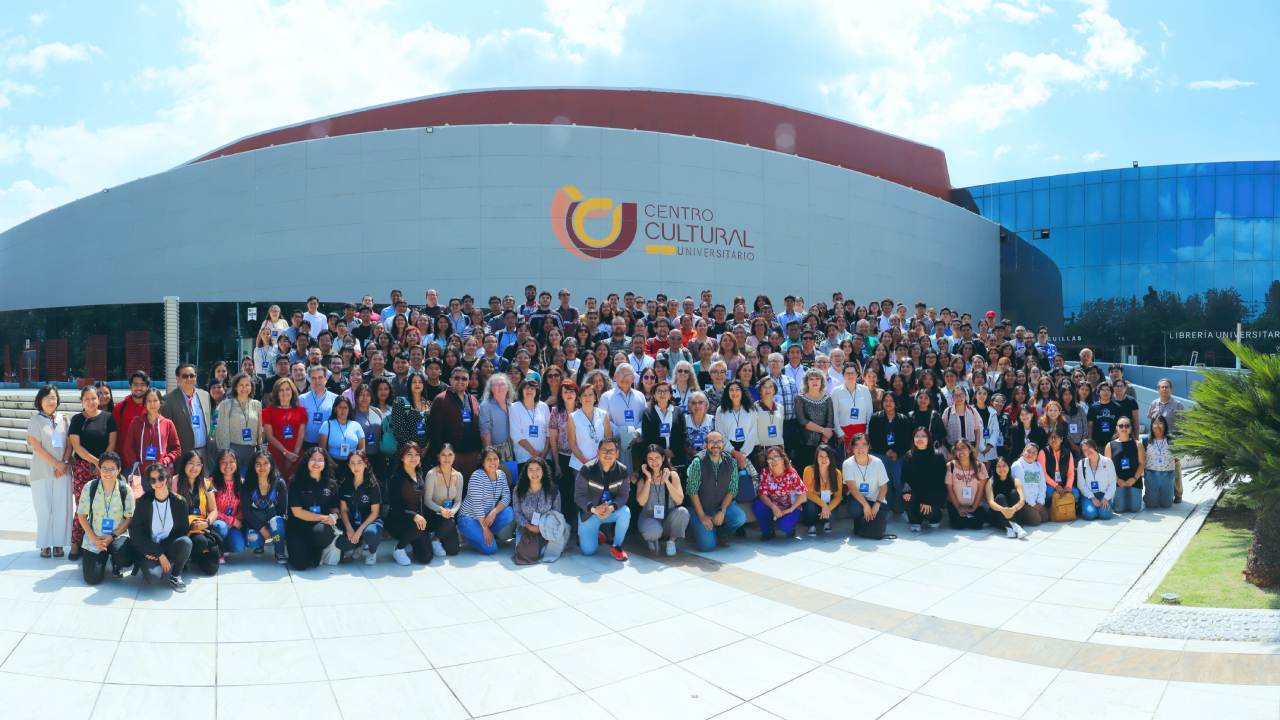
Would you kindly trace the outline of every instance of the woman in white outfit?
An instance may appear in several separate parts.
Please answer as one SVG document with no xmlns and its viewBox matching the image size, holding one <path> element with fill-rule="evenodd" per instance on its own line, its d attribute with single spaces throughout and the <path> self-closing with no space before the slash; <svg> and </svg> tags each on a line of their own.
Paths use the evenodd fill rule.
<svg viewBox="0 0 1280 720">
<path fill-rule="evenodd" d="M 595 386 L 588 383 L 583 385 L 579 395 L 580 408 L 573 413 L 568 424 L 568 429 L 570 441 L 569 445 L 573 456 L 570 462 L 571 469 L 577 470 L 597 457 L 599 441 L 606 437 L 610 437 L 614 435 L 607 413 L 596 405 L 598 399 Z"/>
<path fill-rule="evenodd" d="M 37 524 L 37 546 L 42 557 L 62 557 L 66 546 L 70 546 L 73 511 L 71 484 L 71 470 L 68 462 L 71 450 L 68 440 L 69 420 L 57 410 L 60 402 L 57 389 L 52 385 L 45 385 L 38 392 L 33 403 L 38 413 L 30 418 L 27 429 L 27 440 L 33 452 L 29 478 Z"/>
</svg>

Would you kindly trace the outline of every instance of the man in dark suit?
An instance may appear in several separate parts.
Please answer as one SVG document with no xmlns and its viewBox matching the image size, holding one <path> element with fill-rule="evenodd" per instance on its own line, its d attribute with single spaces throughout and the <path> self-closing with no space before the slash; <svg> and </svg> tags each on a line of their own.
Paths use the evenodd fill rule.
<svg viewBox="0 0 1280 720">
<path fill-rule="evenodd" d="M 178 388 L 166 395 L 159 413 L 174 423 L 183 452 L 195 450 L 201 454 L 206 474 L 212 470 L 211 453 L 214 446 L 212 420 L 215 410 L 212 399 L 207 392 L 196 387 L 196 370 L 194 364 L 184 363 L 177 366 L 176 375 Z"/>
</svg>

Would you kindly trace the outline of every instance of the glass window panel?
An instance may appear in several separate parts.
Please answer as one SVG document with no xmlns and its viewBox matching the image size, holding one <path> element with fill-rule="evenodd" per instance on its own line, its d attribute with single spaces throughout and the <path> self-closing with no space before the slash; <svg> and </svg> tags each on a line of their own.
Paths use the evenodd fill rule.
<svg viewBox="0 0 1280 720">
<path fill-rule="evenodd" d="M 1015 188 L 1016 192 L 1030 192 L 1033 188 L 1033 179 L 1024 179 L 1015 181 Z"/>
<path fill-rule="evenodd" d="M 1140 168 L 1132 168 L 1123 168 L 1119 170 L 1121 181 L 1137 181 L 1140 177 Z"/>
<path fill-rule="evenodd" d="M 1199 261 L 1213 261 L 1215 238 L 1214 234 L 1215 226 L 1215 221 L 1211 220 L 1196 220 L 1195 225 L 1195 244 L 1196 248 L 1195 259 Z M 1198 278 L 1196 287 L 1199 287 L 1200 280 Z"/>
<path fill-rule="evenodd" d="M 1272 273 L 1273 263 L 1268 261 L 1259 261 L 1253 263 L 1253 281 L 1254 301 L 1260 303 L 1265 302 L 1267 294 L 1270 289 L 1273 278 Z"/>
<path fill-rule="evenodd" d="M 1196 175 L 1196 166 L 1193 164 L 1182 164 L 1177 166 L 1177 171 L 1178 177 L 1191 177 Z"/>
<path fill-rule="evenodd" d="M 1196 183 L 1195 204 L 1196 202 L 1196 218 L 1211 218 L 1215 217 L 1214 207 L 1214 178 L 1208 177 L 1198 177 Z"/>
<path fill-rule="evenodd" d="M 1140 271 L 1140 265 L 1126 265 L 1120 267 L 1120 283 L 1118 287 L 1117 297 L 1141 297 L 1139 281 Z"/>
<path fill-rule="evenodd" d="M 998 214 L 998 197 L 986 197 L 981 200 L 983 213 L 982 213 L 985 218 L 993 222 L 999 223 Z"/>
<path fill-rule="evenodd" d="M 1037 190 L 1033 192 L 1033 216 L 1032 229 L 1043 229 L 1052 227 L 1050 208 L 1050 190 L 1044 189 L 1042 190 Z"/>
<path fill-rule="evenodd" d="M 1102 225 L 1102 262 L 1112 265 L 1119 265 L 1121 262 L 1120 258 L 1123 251 L 1120 240 L 1120 225 Z"/>
<path fill-rule="evenodd" d="M 1043 227 L 1056 228 L 1064 228 L 1067 224 L 1067 189 L 1064 187 L 1051 189 L 1048 193 L 1049 197 L 1049 207 L 1048 224 Z"/>
<path fill-rule="evenodd" d="M 1087 267 L 1097 266 L 1104 262 L 1103 257 L 1103 228 L 1100 226 L 1086 226 L 1084 229 L 1084 235 L 1085 239 L 1083 264 Z"/>
<path fill-rule="evenodd" d="M 1273 161 L 1255 161 L 1255 172 L 1259 174 L 1266 174 L 1273 173 L 1275 170 Z"/>
<path fill-rule="evenodd" d="M 1014 242 L 1008 242 L 999 244 L 1000 251 L 1001 273 L 1011 273 L 1019 271 L 1017 263 L 1018 257 L 1017 251 L 1018 243 Z"/>
<path fill-rule="evenodd" d="M 1160 176 L 1158 166 L 1144 166 L 1140 168 L 1139 177 L 1144 180 L 1151 179 L 1155 179 Z"/>
<path fill-rule="evenodd" d="M 1016 215 L 1016 230 L 1019 232 L 1030 232 L 1033 228 L 1033 210 L 1032 193 L 1028 192 L 1020 192 L 1015 195 L 1017 204 Z"/>
<path fill-rule="evenodd" d="M 1007 194 L 1015 192 L 1015 183 L 1011 181 L 999 183 L 999 194 Z"/>
<path fill-rule="evenodd" d="M 1181 221 L 1177 223 L 1177 259 L 1181 262 L 1186 262 L 1196 260 L 1196 244 L 1195 221 Z"/>
<path fill-rule="evenodd" d="M 1000 195 L 999 222 L 1007 228 L 1012 229 L 1016 229 L 1016 196 L 1012 193 Z"/>
<path fill-rule="evenodd" d="M 1214 262 L 1214 275 L 1213 286 L 1218 289 L 1222 290 L 1233 286 L 1234 282 L 1234 262 Z"/>
<path fill-rule="evenodd" d="M 1039 177 L 1032 180 L 1032 190 L 1047 190 L 1050 186 L 1050 179 L 1047 175 L 1043 177 Z"/>
<path fill-rule="evenodd" d="M 1067 175 L 1058 175 L 1050 177 L 1050 188 L 1062 188 L 1067 186 Z"/>
<path fill-rule="evenodd" d="M 1103 191 L 1103 186 L 1099 184 L 1087 185 L 1085 187 L 1085 225 L 1100 225 L 1103 221 L 1103 203 L 1102 199 Z"/>
<path fill-rule="evenodd" d="M 1155 221 L 1157 218 L 1157 180 L 1145 180 L 1140 183 L 1139 208 L 1139 219 L 1143 221 Z"/>
<path fill-rule="evenodd" d="M 1101 171 L 1102 178 L 1102 182 L 1107 183 L 1120 181 L 1122 178 L 1120 169 L 1113 169 Z"/>
<path fill-rule="evenodd" d="M 1103 272 L 1102 285 L 1102 292 L 1092 297 L 1103 298 L 1110 298 L 1122 296 L 1123 292 L 1121 286 L 1121 266 L 1117 265 L 1105 265 L 1101 267 Z"/>
<path fill-rule="evenodd" d="M 1240 294 L 1243 301 L 1247 302 L 1251 302 L 1255 299 L 1253 291 L 1253 267 L 1254 263 L 1249 261 L 1238 261 L 1234 263 L 1234 278 L 1232 283 Z"/>
<path fill-rule="evenodd" d="M 1176 210 L 1178 219 L 1191 219 L 1195 217 L 1196 199 L 1195 191 L 1196 187 L 1196 182 L 1194 178 L 1181 178 L 1177 181 L 1176 200 Z"/>
<path fill-rule="evenodd" d="M 1195 171 L 1197 176 L 1212 176 L 1216 174 L 1216 166 L 1212 163 L 1200 163 L 1195 165 Z"/>
<path fill-rule="evenodd" d="M 968 189 L 972 196 L 975 198 L 985 197 L 985 186 L 975 186 Z"/>
<path fill-rule="evenodd" d="M 1254 163 L 1250 161 L 1245 162 L 1240 162 L 1234 163 L 1234 168 L 1230 172 L 1237 175 L 1246 174 L 1254 174 Z"/>
<path fill-rule="evenodd" d="M 1156 289 L 1158 285 L 1157 274 L 1157 267 L 1155 263 L 1138 264 L 1138 278 L 1136 291 L 1135 295 L 1140 299 L 1148 293 L 1150 289 Z"/>
<path fill-rule="evenodd" d="M 1172 178 L 1165 178 L 1157 181 L 1156 201 L 1157 220 L 1177 220 L 1177 180 Z"/>
<path fill-rule="evenodd" d="M 1139 240 L 1138 223 L 1126 223 L 1121 226 L 1121 233 L 1120 262 L 1125 265 L 1138 263 L 1139 255 Z"/>
<path fill-rule="evenodd" d="M 1138 263 L 1152 263 L 1156 262 L 1157 249 L 1156 228 L 1156 223 L 1152 222 L 1136 223 L 1138 230 Z"/>
<path fill-rule="evenodd" d="M 1198 262 L 1196 265 L 1196 295 L 1204 295 L 1205 291 L 1213 289 L 1213 263 L 1209 262 Z"/>
<path fill-rule="evenodd" d="M 1062 270 L 1063 304 L 1067 306 L 1078 306 L 1084 302 L 1084 269 L 1077 267 Z"/>
<path fill-rule="evenodd" d="M 1163 178 L 1172 178 L 1177 176 L 1177 172 L 1178 166 L 1174 165 L 1163 165 L 1158 167 L 1158 177 Z"/>
<path fill-rule="evenodd" d="M 1219 176 L 1216 180 L 1215 193 L 1216 191 L 1215 213 L 1215 217 L 1232 217 L 1235 211 L 1234 200 L 1235 178 L 1232 176 Z"/>
<path fill-rule="evenodd" d="M 1084 239 L 1085 233 L 1084 228 L 1066 228 L 1065 233 L 1055 230 L 1051 238 L 1051 242 L 1062 242 L 1055 259 L 1061 267 L 1078 267 L 1083 265 L 1084 251 Z"/>
<path fill-rule="evenodd" d="M 1214 261 L 1229 261 L 1234 259 L 1234 245 L 1233 238 L 1234 222 L 1226 217 L 1214 221 Z"/>
<path fill-rule="evenodd" d="M 1104 287 L 1105 277 L 1104 266 L 1086 266 L 1084 269 L 1084 301 L 1099 299 L 1112 296 L 1111 290 Z"/>
<path fill-rule="evenodd" d="M 1274 213 L 1274 175 L 1256 175 L 1254 179 L 1255 200 L 1254 205 L 1254 217 L 1272 217 Z"/>
<path fill-rule="evenodd" d="M 1121 221 L 1126 222 L 1137 222 L 1140 218 L 1139 202 L 1140 190 L 1138 181 L 1121 183 Z"/>
<path fill-rule="evenodd" d="M 1237 175 L 1235 179 L 1235 196 L 1236 200 L 1235 211 L 1235 216 L 1245 218 L 1254 217 L 1254 175 Z"/>
<path fill-rule="evenodd" d="M 1101 171 L 1090 171 L 1085 173 L 1084 174 L 1084 182 L 1086 185 L 1095 184 L 1101 184 L 1103 181 L 1103 175 Z"/>
<path fill-rule="evenodd" d="M 1158 292 L 1178 292 L 1177 283 L 1177 278 L 1178 264 L 1174 263 L 1160 263 L 1157 267 L 1157 281 L 1156 288 Z"/>
<path fill-rule="evenodd" d="M 1085 211 L 1085 188 L 1081 185 L 1067 187 L 1067 225 L 1071 227 L 1076 227 L 1084 225 Z"/>
<path fill-rule="evenodd" d="M 1234 235 L 1235 261 L 1253 260 L 1254 255 L 1254 229 L 1252 221 L 1248 219 L 1236 219 L 1234 223 Z"/>
<path fill-rule="evenodd" d="M 1069 264 L 1066 259 L 1066 250 L 1068 233 L 1066 228 L 1053 228 L 1048 242 L 1046 251 L 1050 258 L 1059 268 L 1067 266 Z"/>
<path fill-rule="evenodd" d="M 1177 222 L 1159 222 L 1157 226 L 1157 243 L 1156 258 L 1157 262 L 1177 262 Z"/>
<path fill-rule="evenodd" d="M 1176 292 L 1184 299 L 1196 293 L 1195 276 L 1195 269 L 1197 264 L 1193 262 L 1183 262 L 1176 265 L 1177 275 L 1177 279 Z"/>
<path fill-rule="evenodd" d="M 1103 222 L 1112 223 L 1120 222 L 1120 187 L 1121 183 L 1105 183 L 1102 185 L 1103 209 Z"/>
<path fill-rule="evenodd" d="M 1067 174 L 1067 186 L 1079 186 L 1085 184 L 1085 180 L 1084 173 Z"/>
<path fill-rule="evenodd" d="M 1277 256 L 1274 250 L 1274 243 L 1273 238 L 1275 222 L 1272 218 L 1257 218 L 1253 221 L 1254 235 L 1254 260 L 1274 260 Z"/>
</svg>

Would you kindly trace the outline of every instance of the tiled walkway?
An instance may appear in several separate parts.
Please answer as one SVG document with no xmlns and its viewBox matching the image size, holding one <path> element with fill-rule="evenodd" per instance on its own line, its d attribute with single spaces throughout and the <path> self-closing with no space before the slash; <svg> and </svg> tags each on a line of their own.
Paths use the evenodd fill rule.
<svg viewBox="0 0 1280 720">
<path fill-rule="evenodd" d="M 36 557 L 28 488 L 0 483 L 0 718 L 347 718 L 703 718 L 1077 718 L 1280 718 L 1280 657 L 1271 646 L 1104 637 L 1093 630 L 1177 528 L 1198 497 L 1171 510 L 1101 523 L 1042 527 L 1020 542 L 990 533 L 937 529 L 916 535 L 891 522 L 900 539 L 875 543 L 849 537 L 843 521 L 831 535 L 782 541 L 737 540 L 728 550 L 655 559 L 634 548 L 628 563 L 570 553 L 556 564 L 516 568 L 507 549 L 490 559 L 468 551 L 447 561 L 402 569 L 384 557 L 374 568 L 357 564 L 293 573 L 267 560 L 236 557 L 214 578 L 190 576 L 186 595 L 140 587 L 136 578 L 86 588 L 75 565 Z"/>
</svg>

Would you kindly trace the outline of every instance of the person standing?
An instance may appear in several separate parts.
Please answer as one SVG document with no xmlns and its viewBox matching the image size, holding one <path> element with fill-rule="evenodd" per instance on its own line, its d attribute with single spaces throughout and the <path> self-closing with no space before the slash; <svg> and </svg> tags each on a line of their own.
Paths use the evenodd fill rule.
<svg viewBox="0 0 1280 720">
<path fill-rule="evenodd" d="M 608 419 L 617 433 L 621 454 L 619 461 L 626 459 L 628 467 L 639 467 L 643 462 L 643 456 L 641 452 L 640 463 L 634 462 L 633 451 L 642 450 L 641 439 L 641 421 L 647 402 L 643 394 L 632 387 L 635 377 L 635 371 L 629 363 L 621 363 L 615 369 L 614 375 L 615 387 L 603 393 L 599 399 L 599 407 L 608 414 Z M 625 330 L 625 321 L 618 317 L 614 323 L 616 328 L 620 326 Z M 615 354 L 611 349 L 610 356 Z"/>
<path fill-rule="evenodd" d="M 235 455 L 240 469 L 249 467 L 253 454 L 263 443 L 262 418 L 262 406 L 260 401 L 253 399 L 254 386 L 250 375 L 242 372 L 234 377 L 230 383 L 231 391 L 218 407 L 218 423 L 213 434 L 218 450 L 231 450 Z"/>
<path fill-rule="evenodd" d="M 909 522 L 906 509 L 906 503 L 902 502 L 903 484 L 901 475 L 904 455 L 909 451 L 912 445 L 907 418 L 898 412 L 896 396 L 887 392 L 882 400 L 881 410 L 873 414 L 868 424 L 867 434 L 871 443 L 871 453 L 883 463 L 890 479 L 890 487 L 889 498 L 893 512 L 900 513 L 904 522 Z"/>
<path fill-rule="evenodd" d="M 834 406 L 836 435 L 841 438 L 846 456 L 852 454 L 851 440 L 854 435 L 865 432 L 869 419 L 872 415 L 873 401 L 872 395 L 865 385 L 858 383 L 860 367 L 855 362 L 846 362 L 842 369 L 843 385 L 834 389 L 830 395 Z M 910 408 L 902 408 L 903 412 L 907 412 Z"/>
<path fill-rule="evenodd" d="M 471 372 L 460 365 L 451 371 L 449 390 L 440 394 L 432 403 L 428 423 L 427 434 L 430 445 L 429 456 L 434 458 L 445 444 L 449 444 L 455 451 L 455 468 L 466 477 L 479 466 L 481 445 L 479 422 L 479 401 L 468 393 L 468 388 Z"/>
<path fill-rule="evenodd" d="M 1178 430 L 1177 425 L 1181 414 L 1185 409 L 1181 402 L 1172 396 L 1172 383 L 1168 378 L 1159 380 L 1157 387 L 1159 396 L 1151 402 L 1146 417 L 1151 420 L 1158 416 L 1165 420 L 1168 439 L 1176 437 Z M 1182 503 L 1183 489 L 1181 460 L 1174 456 L 1174 474 L 1173 503 L 1178 504 Z"/>
<path fill-rule="evenodd" d="M 196 387 L 197 375 L 195 365 L 183 362 L 176 368 L 177 388 L 166 395 L 159 413 L 170 420 L 176 429 L 182 452 L 195 451 L 201 456 L 203 464 L 207 467 L 211 465 L 208 446 L 212 435 L 215 407 L 209 393 Z"/>
<path fill-rule="evenodd" d="M 140 370 L 136 370 L 130 375 L 129 382 L 130 394 L 123 400 L 117 403 L 111 412 L 115 419 L 120 441 L 122 441 L 132 422 L 133 418 L 147 413 L 143 399 L 145 393 L 150 386 L 151 382 L 148 374 Z M 128 471 L 130 466 L 126 465 L 121 471 Z"/>
<path fill-rule="evenodd" d="M 269 399 L 267 407 L 261 411 L 263 434 L 275 465 L 286 476 L 291 476 L 295 467 L 305 439 L 304 427 L 308 424 L 307 411 L 298 405 L 298 392 L 291 378 L 285 377 L 279 379 L 268 394 Z"/>
<path fill-rule="evenodd" d="M 69 422 L 57 409 L 60 403 L 58 390 L 50 383 L 39 390 L 34 400 L 37 413 L 30 418 L 27 428 L 27 441 L 33 453 L 29 475 L 29 479 L 37 525 L 37 544 L 42 558 L 63 557 L 64 547 L 70 546 L 72 516 L 71 469 L 68 464 L 72 450 L 68 440 Z"/>
<path fill-rule="evenodd" d="M 310 390 L 302 394 L 298 402 L 307 414 L 303 449 L 318 446 L 320 430 L 332 415 L 333 404 L 339 396 L 327 390 L 326 383 L 327 371 L 322 367 L 311 367 L 308 371 Z"/>
<path fill-rule="evenodd" d="M 105 576 L 106 561 L 111 559 L 114 577 L 122 577 L 121 569 L 133 564 L 132 553 L 126 533 L 134 515 L 135 499 L 128 487 L 118 481 L 122 462 L 116 453 L 108 451 L 97 457 L 97 466 L 100 476 L 90 481 L 78 497 L 77 524 L 82 528 L 82 574 L 86 585 L 100 584 Z"/>
<path fill-rule="evenodd" d="M 99 396 L 95 388 L 89 386 L 81 389 L 81 403 L 84 410 L 72 417 L 69 424 L 68 439 L 72 450 L 71 461 L 73 499 L 78 501 L 86 484 L 99 478 L 98 459 L 103 453 L 114 451 L 118 436 L 117 428 L 113 415 L 99 408 Z M 73 561 L 79 560 L 81 547 L 85 536 L 82 524 L 76 521 L 72 529 L 69 559 Z"/>
</svg>

